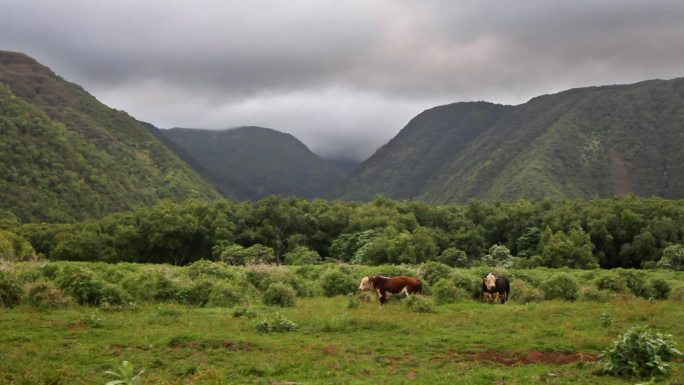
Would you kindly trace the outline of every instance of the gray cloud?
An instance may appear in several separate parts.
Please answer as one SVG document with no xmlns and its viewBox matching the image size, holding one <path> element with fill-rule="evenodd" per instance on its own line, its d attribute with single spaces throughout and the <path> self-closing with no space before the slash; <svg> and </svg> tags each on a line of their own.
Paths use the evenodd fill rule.
<svg viewBox="0 0 684 385">
<path fill-rule="evenodd" d="M 555 1 L 525 0 L 504 3 L 490 0 L 446 1 L 340 1 L 320 0 L 298 1 L 212 1 L 152 0 L 146 1 L 4 0 L 0 20 L 0 48 L 25 52 L 88 90 L 105 103 L 160 126 L 223 128 L 244 125 L 261 125 L 292 133 L 321 155 L 364 158 L 396 134 L 412 116 L 434 105 L 457 101 L 482 100 L 505 103 L 521 103 L 536 95 L 580 86 L 631 82 L 654 78 L 670 78 L 684 75 L 684 4 L 678 1 L 606 0 Z"/>
</svg>

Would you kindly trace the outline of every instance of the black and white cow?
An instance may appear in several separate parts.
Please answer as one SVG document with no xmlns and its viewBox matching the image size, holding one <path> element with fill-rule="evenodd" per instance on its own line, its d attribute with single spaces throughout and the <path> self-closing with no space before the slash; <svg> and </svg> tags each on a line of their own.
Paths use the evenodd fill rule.
<svg viewBox="0 0 684 385">
<path fill-rule="evenodd" d="M 487 273 L 483 278 L 482 288 L 483 298 L 487 301 L 495 301 L 499 300 L 503 305 L 508 302 L 510 290 L 510 284 L 508 278 L 497 276 L 492 273 Z"/>
</svg>

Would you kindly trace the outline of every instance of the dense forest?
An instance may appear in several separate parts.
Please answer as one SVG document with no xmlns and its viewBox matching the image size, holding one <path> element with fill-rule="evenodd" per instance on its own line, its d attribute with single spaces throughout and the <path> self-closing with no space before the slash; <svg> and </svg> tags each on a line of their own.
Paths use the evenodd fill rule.
<svg viewBox="0 0 684 385">
<path fill-rule="evenodd" d="M 645 268 L 660 266 L 678 268 L 684 249 L 684 201 L 630 197 L 596 200 L 553 200 L 502 202 L 473 201 L 462 205 L 431 205 L 414 201 L 397 201 L 378 196 L 366 203 L 285 198 L 270 196 L 255 202 L 214 201 L 164 202 L 155 206 L 72 224 L 22 224 L 10 217 L 1 220 L 0 249 L 10 259 L 26 259 L 37 253 L 53 260 L 165 263 L 184 265 L 200 259 L 218 260 L 237 265 L 262 262 L 281 264 L 308 264 L 326 261 L 373 265 L 386 264 L 411 264 L 434 261 L 457 267 L 488 265 L 508 267 Z"/>
</svg>

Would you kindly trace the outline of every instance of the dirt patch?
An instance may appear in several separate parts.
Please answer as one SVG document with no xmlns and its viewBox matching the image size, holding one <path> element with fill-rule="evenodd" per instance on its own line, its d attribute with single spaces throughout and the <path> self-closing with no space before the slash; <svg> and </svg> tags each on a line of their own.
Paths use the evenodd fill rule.
<svg viewBox="0 0 684 385">
<path fill-rule="evenodd" d="M 610 150 L 611 174 L 611 178 L 613 194 L 620 196 L 624 195 L 630 191 L 631 191 L 631 185 L 627 168 L 627 164 L 616 150 L 612 149 Z"/>
<path fill-rule="evenodd" d="M 466 360 L 478 362 L 494 362 L 499 363 L 505 366 L 510 366 L 518 364 L 528 365 L 538 363 L 561 365 L 579 361 L 584 362 L 592 362 L 597 360 L 597 356 L 578 352 L 573 353 L 557 352 L 542 352 L 538 351 L 522 352 L 508 352 L 488 351 L 486 352 L 475 353 L 465 356 Z"/>
<path fill-rule="evenodd" d="M 68 324 L 68 329 L 71 330 L 87 329 L 91 326 L 89 324 L 83 323 L 72 323 Z"/>
<path fill-rule="evenodd" d="M 331 345 L 328 345 L 323 348 L 323 353 L 327 355 L 330 355 L 336 353 L 338 349 L 336 345 Z"/>
<path fill-rule="evenodd" d="M 251 346 L 250 342 L 244 341 L 240 342 L 225 340 L 224 340 L 220 342 L 220 346 L 225 349 L 232 350 L 237 350 L 246 351 L 250 350 Z"/>
</svg>

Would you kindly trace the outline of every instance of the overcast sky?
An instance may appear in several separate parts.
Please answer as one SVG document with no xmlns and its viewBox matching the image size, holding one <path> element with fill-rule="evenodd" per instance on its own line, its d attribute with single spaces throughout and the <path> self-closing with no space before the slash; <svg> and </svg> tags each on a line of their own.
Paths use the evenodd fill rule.
<svg viewBox="0 0 684 385">
<path fill-rule="evenodd" d="M 26 52 L 68 80 L 79 84 L 108 105 L 163 128 L 184 127 L 219 129 L 247 125 L 259 125 L 294 134 L 319 155 L 363 159 L 394 136 L 413 116 L 430 107 L 451 102 L 482 100 L 508 104 L 522 103 L 534 96 L 580 86 L 627 83 L 656 78 L 684 77 L 684 1 L 525 0 L 507 1 L 351 0 L 213 1 L 161 0 L 0 0 L 0 49 Z"/>
</svg>

